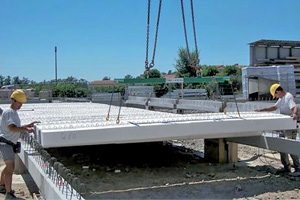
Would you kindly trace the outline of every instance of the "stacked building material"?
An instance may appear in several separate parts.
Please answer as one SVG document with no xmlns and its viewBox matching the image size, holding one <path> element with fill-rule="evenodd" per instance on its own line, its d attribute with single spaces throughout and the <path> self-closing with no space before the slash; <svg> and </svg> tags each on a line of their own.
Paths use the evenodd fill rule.
<svg viewBox="0 0 300 200">
<path fill-rule="evenodd" d="M 273 66 L 251 67 L 246 67 L 242 69 L 242 77 L 243 93 L 243 97 L 248 100 L 253 93 L 257 94 L 257 100 L 263 100 L 258 98 L 262 95 L 269 95 L 269 90 L 270 86 L 274 83 L 280 83 L 284 89 L 288 91 L 294 95 L 296 95 L 296 87 L 294 69 L 293 65 L 283 65 L 279 66 Z"/>
</svg>

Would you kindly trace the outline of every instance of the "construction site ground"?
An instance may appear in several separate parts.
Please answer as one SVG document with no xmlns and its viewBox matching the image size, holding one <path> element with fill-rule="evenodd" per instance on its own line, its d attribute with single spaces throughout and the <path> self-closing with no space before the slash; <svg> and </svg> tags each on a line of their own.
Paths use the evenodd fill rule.
<svg viewBox="0 0 300 200">
<path fill-rule="evenodd" d="M 25 199 L 23 200 L 31 199 L 35 199 L 33 194 L 38 194 L 38 192 L 39 192 L 37 187 L 29 173 L 20 174 L 18 173 L 14 173 L 13 178 L 13 190 L 15 190 L 15 194 L 20 200 Z M 5 165 L 3 161 L 1 157 L 0 162 L 0 167 L 1 173 Z M 0 192 L 0 200 L 5 199 L 5 194 L 1 194 Z"/>
<path fill-rule="evenodd" d="M 69 148 L 49 149 L 49 152 L 75 173 L 88 187 L 88 193 L 83 195 L 85 199 L 300 199 L 300 177 L 295 177 L 288 174 L 277 175 L 275 170 L 281 167 L 279 159 L 279 154 L 275 152 L 239 144 L 239 162 L 227 164 L 214 164 L 202 158 L 204 145 L 202 139 L 194 139 L 192 140 L 181 140 L 166 142 L 132 144 L 104 145 L 98 146 Z M 20 199 L 32 199 L 32 193 L 37 192 L 35 184 L 28 173 L 23 175 L 14 174 L 13 179 L 13 188 Z M 5 197 L 0 195 L 0 199 Z"/>
</svg>

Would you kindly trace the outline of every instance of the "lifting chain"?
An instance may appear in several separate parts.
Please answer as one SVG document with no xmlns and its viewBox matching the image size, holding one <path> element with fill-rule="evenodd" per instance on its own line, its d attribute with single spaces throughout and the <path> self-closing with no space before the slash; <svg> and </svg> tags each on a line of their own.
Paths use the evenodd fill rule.
<svg viewBox="0 0 300 200">
<path fill-rule="evenodd" d="M 189 48 L 188 40 L 186 26 L 185 15 L 184 11 L 184 7 L 183 0 L 181 0 L 181 4 L 182 16 L 184 32 L 186 45 L 187 50 L 188 58 L 191 63 L 191 67 L 196 69 L 196 72 L 197 74 L 202 71 L 201 70 L 199 66 L 199 61 L 200 63 L 199 56 L 197 43 L 196 32 L 195 24 L 194 13 L 193 4 L 193 0 L 190 0 L 191 8 L 192 22 L 193 30 L 194 40 L 195 46 L 196 56 L 195 60 L 191 61 L 190 49 Z"/>
<path fill-rule="evenodd" d="M 194 41 L 195 45 L 196 57 L 196 65 L 199 65 L 199 55 L 197 42 L 196 31 L 195 23 L 194 14 L 193 4 L 193 0 L 190 0 L 191 6 L 192 23 L 193 27 Z"/>
<path fill-rule="evenodd" d="M 183 24 L 185 39 L 187 51 L 189 60 L 191 59 L 189 47 L 187 34 L 186 25 L 184 10 L 183 0 L 181 0 L 181 6 L 182 16 Z"/>
<path fill-rule="evenodd" d="M 154 43 L 152 58 L 150 65 L 148 61 L 149 42 L 150 22 L 151 4 L 151 0 L 148 0 L 148 5 L 147 22 L 146 40 L 146 51 L 145 68 L 145 73 L 147 76 L 147 77 L 149 76 L 149 72 L 150 70 L 154 65 L 155 56 L 157 43 L 158 33 L 158 31 L 160 19 L 161 8 L 162 0 L 159 1 L 158 14 L 157 18 L 156 27 Z"/>
</svg>

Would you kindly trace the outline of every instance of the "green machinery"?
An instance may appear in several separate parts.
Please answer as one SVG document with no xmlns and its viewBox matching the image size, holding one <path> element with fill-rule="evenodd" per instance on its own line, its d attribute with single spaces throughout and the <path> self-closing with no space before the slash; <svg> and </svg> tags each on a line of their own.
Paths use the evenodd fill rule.
<svg viewBox="0 0 300 200">
<path fill-rule="evenodd" d="M 145 78 L 131 79 L 115 79 L 113 80 L 117 83 L 132 84 L 140 83 L 138 84 L 144 84 L 157 83 L 155 84 L 164 83 L 207 83 L 213 82 L 220 83 L 230 82 L 230 77 L 228 76 L 214 76 L 212 77 L 195 77 L 175 78 L 151 78 L 143 79 Z"/>
</svg>

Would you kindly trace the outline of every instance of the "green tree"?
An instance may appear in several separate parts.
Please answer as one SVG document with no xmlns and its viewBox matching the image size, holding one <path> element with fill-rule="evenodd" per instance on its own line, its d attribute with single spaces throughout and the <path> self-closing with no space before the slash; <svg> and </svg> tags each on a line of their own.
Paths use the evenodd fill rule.
<svg viewBox="0 0 300 200">
<path fill-rule="evenodd" d="M 176 59 L 175 69 L 177 70 L 176 75 L 177 73 L 177 77 L 193 77 L 197 76 L 196 71 L 196 69 L 192 67 L 194 62 L 195 64 L 196 62 L 198 57 L 196 51 L 190 52 L 190 54 L 186 48 L 179 48 L 178 55 L 178 57 L 180 58 Z"/>
<path fill-rule="evenodd" d="M 239 68 L 235 65 L 228 65 L 230 66 L 225 66 L 225 68 L 218 74 L 221 76 L 230 76 L 230 80 L 231 79 L 233 83 L 232 87 L 233 85 L 234 90 L 239 90 L 237 91 L 241 90 L 242 82 L 241 75 L 242 73 L 240 68 Z"/>
<path fill-rule="evenodd" d="M 132 78 L 134 77 L 129 74 L 128 74 L 123 78 L 128 79 L 134 79 Z"/>
<path fill-rule="evenodd" d="M 14 76 L 16 77 L 13 77 L 12 83 L 16 85 L 22 84 L 21 83 L 20 78 L 18 76 Z"/>
<path fill-rule="evenodd" d="M 226 76 L 237 75 L 241 75 L 241 69 L 240 69 L 235 66 L 232 66 L 228 65 L 230 66 L 225 66 L 225 68 L 220 72 L 220 76 Z"/>
<path fill-rule="evenodd" d="M 77 79 L 75 77 L 71 76 L 67 77 L 65 80 L 64 78 L 64 82 L 70 83 L 75 82 L 77 82 Z"/>
<path fill-rule="evenodd" d="M 29 85 L 30 83 L 29 79 L 24 77 L 23 77 L 21 81 L 20 79 L 21 84 L 24 85 Z"/>
<path fill-rule="evenodd" d="M 0 86 L 3 86 L 4 84 L 5 77 L 1 75 L 0 76 Z"/>
<path fill-rule="evenodd" d="M 11 82 L 11 78 L 12 77 L 8 76 L 4 79 L 4 85 L 11 85 L 12 83 Z"/>
<path fill-rule="evenodd" d="M 209 66 L 206 65 L 202 66 L 202 69 L 201 76 L 205 77 L 206 76 L 216 76 L 219 72 L 216 66 Z"/>
<path fill-rule="evenodd" d="M 150 71 L 149 69 L 148 76 L 148 77 L 147 76 L 147 74 L 143 74 L 143 78 L 155 78 L 161 78 L 161 74 L 159 70 L 155 69 L 151 69 Z"/>
<path fill-rule="evenodd" d="M 87 97 L 87 89 L 85 88 L 75 88 L 75 92 L 74 90 L 75 94 L 74 97 L 79 97 L 77 98 L 83 97 Z"/>
<path fill-rule="evenodd" d="M 161 74 L 159 70 L 155 69 L 151 69 L 149 72 L 149 78 L 160 78 L 161 76 Z"/>
<path fill-rule="evenodd" d="M 168 91 L 168 86 L 167 88 L 166 84 L 154 84 L 153 86 L 156 97 L 160 97 L 167 93 Z"/>
</svg>

